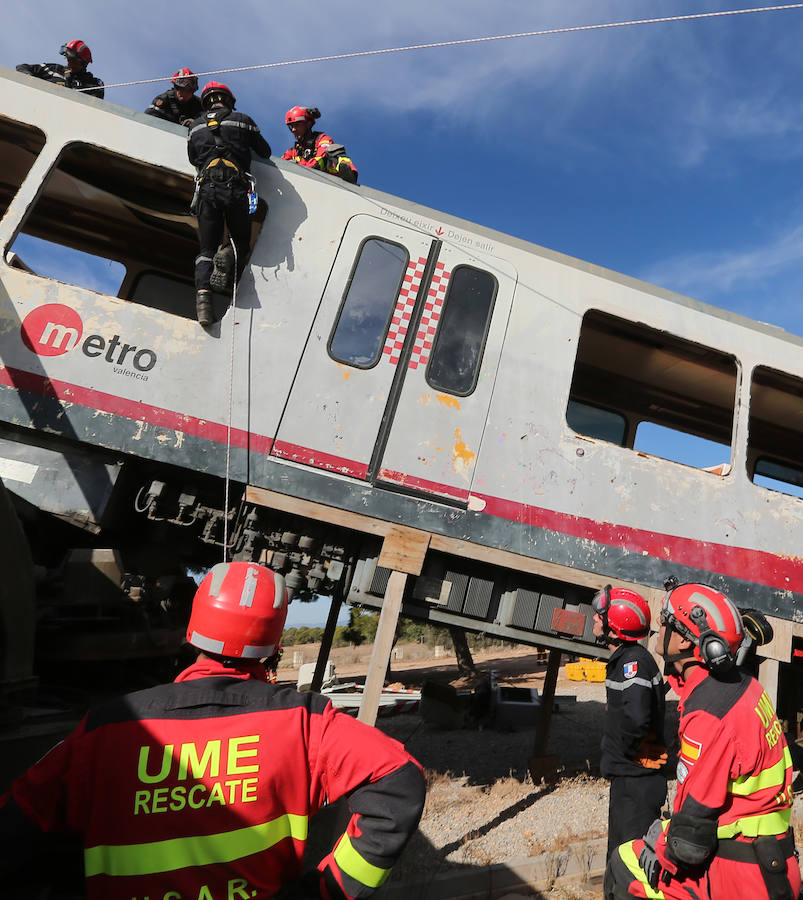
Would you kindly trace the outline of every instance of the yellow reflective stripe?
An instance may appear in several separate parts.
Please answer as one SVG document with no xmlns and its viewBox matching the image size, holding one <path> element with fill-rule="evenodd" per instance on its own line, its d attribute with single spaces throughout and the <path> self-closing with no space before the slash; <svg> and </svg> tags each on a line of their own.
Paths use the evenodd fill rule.
<svg viewBox="0 0 803 900">
<path fill-rule="evenodd" d="M 787 769 L 793 768 L 789 749 L 785 746 L 783 757 L 779 762 L 753 776 L 747 776 L 729 782 L 728 789 L 731 794 L 742 796 L 746 796 L 763 789 L 780 787 L 784 784 Z"/>
<path fill-rule="evenodd" d="M 720 838 L 730 838 L 740 834 L 746 837 L 754 837 L 778 835 L 783 834 L 789 827 L 791 816 L 791 808 L 782 811 L 741 818 L 732 823 L 718 827 L 716 835 Z"/>
<path fill-rule="evenodd" d="M 645 893 L 646 900 L 665 900 L 665 896 L 662 891 L 652 889 L 646 879 L 645 873 L 639 864 L 633 848 L 633 842 L 631 841 L 618 847 L 616 852 L 618 852 L 623 862 L 632 875 L 640 884 Z"/>
<path fill-rule="evenodd" d="M 288 814 L 266 823 L 217 834 L 205 835 L 128 845 L 100 845 L 84 849 L 86 878 L 102 874 L 113 876 L 136 876 L 231 861 L 264 851 L 288 837 L 303 841 L 307 839 L 308 817 Z"/>
<path fill-rule="evenodd" d="M 344 834 L 333 855 L 336 863 L 341 870 L 355 880 L 362 884 L 372 888 L 377 888 L 385 882 L 390 875 L 391 869 L 383 869 L 372 864 L 363 858 L 353 846 L 348 835 Z"/>
</svg>

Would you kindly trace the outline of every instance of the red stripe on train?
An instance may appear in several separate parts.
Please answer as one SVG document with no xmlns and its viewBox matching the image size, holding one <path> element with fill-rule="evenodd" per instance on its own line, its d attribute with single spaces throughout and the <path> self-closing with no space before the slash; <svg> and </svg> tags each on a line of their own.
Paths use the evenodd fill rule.
<svg viewBox="0 0 803 900">
<path fill-rule="evenodd" d="M 92 389 L 77 386 L 13 368 L 0 367 L 0 383 L 12 388 L 59 400 L 64 403 L 75 404 L 105 413 L 189 434 L 223 444 L 227 444 L 227 425 L 178 413 L 137 401 L 130 400 Z M 272 441 L 269 437 L 253 434 L 241 429 L 231 428 L 231 446 L 238 448 L 247 448 L 253 451 L 266 454 L 270 452 Z"/>
</svg>

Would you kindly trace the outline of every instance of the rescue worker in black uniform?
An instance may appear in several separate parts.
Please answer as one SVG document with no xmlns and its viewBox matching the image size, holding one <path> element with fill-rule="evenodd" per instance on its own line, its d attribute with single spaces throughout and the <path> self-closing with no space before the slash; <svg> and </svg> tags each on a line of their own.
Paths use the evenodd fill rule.
<svg viewBox="0 0 803 900">
<path fill-rule="evenodd" d="M 21 64 L 16 66 L 16 71 L 73 89 L 79 89 L 100 99 L 104 98 L 104 86 L 102 81 L 87 70 L 88 64 L 92 62 L 92 55 L 88 46 L 82 40 L 73 40 L 61 46 L 60 54 L 66 58 L 66 66 L 59 63 Z"/>
<path fill-rule="evenodd" d="M 175 72 L 172 78 L 173 88 L 156 96 L 145 111 L 146 114 L 189 127 L 195 119 L 199 117 L 203 111 L 200 99 L 194 94 L 198 87 L 198 81 L 191 69 L 184 67 Z"/>
<path fill-rule="evenodd" d="M 606 710 L 601 751 L 601 774 L 610 781 L 608 837 L 608 857 L 619 844 L 641 837 L 660 814 L 667 792 L 665 769 L 667 758 L 664 737 L 665 689 L 657 664 L 647 649 L 637 642 L 649 636 L 651 615 L 647 601 L 635 590 L 606 587 L 593 598 L 594 635 L 614 651 L 606 665 Z"/>
<path fill-rule="evenodd" d="M 237 251 L 237 279 L 243 270 L 249 249 L 250 231 L 248 196 L 251 150 L 267 159 L 272 149 L 262 136 L 256 123 L 246 114 L 234 111 L 236 98 L 226 85 L 211 80 L 202 90 L 201 101 L 204 113 L 191 124 L 188 139 L 188 157 L 198 171 L 193 210 L 197 214 L 200 237 L 200 251 L 195 262 L 196 307 L 198 320 L 203 327 L 214 323 L 211 290 L 227 291 L 231 288 L 234 271 L 234 254 L 230 245 L 220 246 L 226 224 Z"/>
</svg>

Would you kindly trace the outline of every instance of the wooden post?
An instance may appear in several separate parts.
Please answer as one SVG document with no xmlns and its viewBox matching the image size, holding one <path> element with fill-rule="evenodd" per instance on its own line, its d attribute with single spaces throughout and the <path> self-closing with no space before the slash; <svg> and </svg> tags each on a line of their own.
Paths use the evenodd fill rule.
<svg viewBox="0 0 803 900">
<path fill-rule="evenodd" d="M 310 689 L 315 692 L 320 692 L 322 686 L 326 664 L 328 660 L 340 610 L 342 605 L 342 591 L 339 586 L 333 593 L 327 620 L 324 630 Z"/>
<path fill-rule="evenodd" d="M 359 712 L 357 716 L 358 720 L 370 725 L 375 724 L 382 689 L 389 660 L 407 578 L 407 574 L 392 570 L 383 600 L 378 626 Z"/>
<path fill-rule="evenodd" d="M 541 716 L 539 721 L 534 754 L 529 763 L 529 770 L 534 782 L 538 783 L 544 778 L 554 775 L 559 761 L 556 756 L 545 756 L 547 746 L 552 713 L 554 705 L 555 690 L 560 667 L 561 651 L 557 649 L 550 649 L 542 694 Z"/>
</svg>

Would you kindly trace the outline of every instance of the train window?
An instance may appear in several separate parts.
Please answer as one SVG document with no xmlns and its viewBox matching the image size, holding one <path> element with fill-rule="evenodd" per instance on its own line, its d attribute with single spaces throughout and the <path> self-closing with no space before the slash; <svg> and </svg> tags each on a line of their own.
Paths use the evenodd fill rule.
<svg viewBox="0 0 803 900">
<path fill-rule="evenodd" d="M 799 449 L 803 444 L 803 410 L 800 399 L 803 394 L 803 379 L 762 367 L 756 367 L 752 378 L 748 438 L 748 464 L 753 482 L 760 486 L 803 498 L 803 463 Z"/>
<path fill-rule="evenodd" d="M 468 266 L 458 266 L 452 272 L 444 301 L 433 348 L 426 372 L 426 381 L 432 388 L 450 393 L 465 396 L 473 391 L 477 383 L 482 356 L 498 286 L 496 278 L 488 272 Z"/>
<path fill-rule="evenodd" d="M 378 363 L 409 259 L 406 249 L 400 245 L 378 238 L 369 238 L 363 242 L 349 280 L 327 349 L 334 360 L 359 368 L 370 368 Z"/>
<path fill-rule="evenodd" d="M 0 116 L 0 158 L 3 162 L 0 172 L 0 219 L 4 216 L 11 202 L 45 144 L 45 135 L 38 128 Z"/>
<path fill-rule="evenodd" d="M 190 299 L 178 309 L 168 290 L 136 290 L 143 271 L 164 279 L 164 287 L 176 282 L 186 287 L 188 299 L 192 294 L 194 259 L 198 251 L 197 223 L 188 210 L 193 191 L 193 177 L 87 144 L 73 143 L 64 148 L 55 167 L 50 171 L 10 250 L 16 253 L 40 275 L 151 306 L 189 318 L 195 318 L 194 302 Z M 267 209 L 263 202 L 252 221 L 252 246 Z"/>
<path fill-rule="evenodd" d="M 573 400 L 569 400 L 566 417 L 570 426 L 577 432 L 617 444 L 624 445 L 627 433 L 627 420 L 623 415 Z"/>
<path fill-rule="evenodd" d="M 597 311 L 589 311 L 582 322 L 566 417 L 569 425 L 580 433 L 617 443 L 617 432 L 603 433 L 596 418 L 577 416 L 577 403 L 582 409 L 596 407 L 621 415 L 629 424 L 627 446 L 663 458 L 725 474 L 729 468 L 737 382 L 737 365 L 732 356 L 649 327 Z"/>
</svg>

